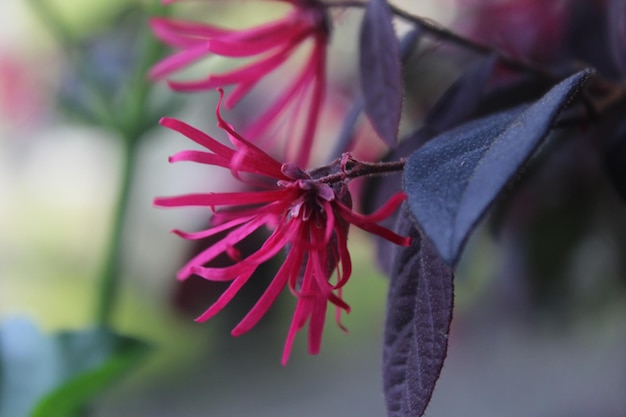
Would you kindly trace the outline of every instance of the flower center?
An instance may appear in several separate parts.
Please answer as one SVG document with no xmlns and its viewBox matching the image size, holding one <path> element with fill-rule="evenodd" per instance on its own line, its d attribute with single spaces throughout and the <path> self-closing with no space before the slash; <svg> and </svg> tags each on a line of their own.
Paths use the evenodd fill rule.
<svg viewBox="0 0 626 417">
<path fill-rule="evenodd" d="M 287 187 L 295 187 L 302 191 L 298 197 L 292 204 L 289 210 L 289 217 L 299 217 L 304 221 L 308 221 L 312 218 L 316 220 L 326 216 L 324 212 L 326 206 L 323 202 L 329 202 L 335 199 L 335 194 L 331 187 L 326 184 L 319 183 L 312 179 L 301 179 L 285 184 L 280 184 Z"/>
</svg>

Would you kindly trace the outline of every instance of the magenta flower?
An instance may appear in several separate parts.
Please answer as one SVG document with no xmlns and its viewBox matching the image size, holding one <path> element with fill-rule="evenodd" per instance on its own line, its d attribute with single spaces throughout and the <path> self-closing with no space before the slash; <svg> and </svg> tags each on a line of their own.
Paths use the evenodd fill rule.
<svg viewBox="0 0 626 417">
<path fill-rule="evenodd" d="M 310 354 L 317 354 L 320 349 L 328 302 L 336 306 L 336 318 L 339 326 L 341 310 L 349 312 L 351 307 L 342 299 L 341 290 L 351 276 L 351 263 L 347 245 L 348 228 L 351 224 L 401 245 L 409 245 L 410 238 L 402 237 L 376 223 L 391 215 L 406 197 L 402 193 L 395 195 L 378 211 L 368 216 L 353 212 L 344 174 L 340 163 L 307 173 L 291 163 L 281 164 L 238 134 L 220 115 L 221 99 L 217 109 L 218 126 L 227 133 L 233 149 L 179 120 L 163 117 L 161 124 L 182 134 L 208 149 L 208 151 L 189 150 L 180 152 L 170 158 L 170 162 L 189 161 L 228 168 L 236 178 L 261 186 L 260 191 L 198 194 L 156 198 L 155 205 L 163 207 L 198 206 L 209 207 L 214 213 L 211 228 L 193 233 L 173 231 L 185 239 L 202 239 L 227 230 L 226 236 L 190 260 L 178 273 L 178 279 L 183 280 L 194 274 L 211 281 L 232 281 L 228 289 L 196 320 L 202 322 L 216 315 L 247 282 L 259 265 L 286 251 L 286 257 L 272 282 L 253 308 L 232 331 L 233 336 L 241 335 L 249 330 L 261 319 L 284 288 L 288 287 L 298 300 L 287 338 L 282 359 L 283 365 L 287 362 L 295 335 L 308 323 L 308 344 Z M 234 246 L 261 227 L 268 227 L 273 232 L 257 251 L 242 259 Z M 229 267 L 205 267 L 207 263 L 224 253 L 237 262 Z"/>
<path fill-rule="evenodd" d="M 159 62 L 149 73 L 153 79 L 163 79 L 197 61 L 212 55 L 236 58 L 255 58 L 252 62 L 222 74 L 210 74 L 203 79 L 190 81 L 168 81 L 169 87 L 179 91 L 200 91 L 234 85 L 225 102 L 226 107 L 232 108 L 253 88 L 269 74 L 284 64 L 307 39 L 313 43 L 310 53 L 298 74 L 282 88 L 277 98 L 252 124 L 246 132 L 253 137 L 274 137 L 280 119 L 288 121 L 288 131 L 292 134 L 297 124 L 303 125 L 302 143 L 291 143 L 289 159 L 304 167 L 308 163 L 325 90 L 326 47 L 329 39 L 329 26 L 325 11 L 319 2 L 312 0 L 283 0 L 293 6 L 293 10 L 283 18 L 266 24 L 243 30 L 232 30 L 202 23 L 166 18 L 151 19 L 151 25 L 156 36 L 179 51 Z"/>
</svg>

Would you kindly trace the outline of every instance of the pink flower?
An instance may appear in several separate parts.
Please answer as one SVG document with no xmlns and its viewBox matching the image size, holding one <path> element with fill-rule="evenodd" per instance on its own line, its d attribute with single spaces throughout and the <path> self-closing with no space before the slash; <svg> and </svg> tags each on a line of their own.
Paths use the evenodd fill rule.
<svg viewBox="0 0 626 417">
<path fill-rule="evenodd" d="M 281 164 L 245 139 L 220 117 L 220 103 L 216 111 L 219 127 L 226 132 L 234 149 L 219 142 L 202 132 L 176 119 L 165 118 L 160 121 L 162 125 L 179 132 L 208 149 L 208 151 L 189 150 L 180 152 L 170 158 L 170 162 L 189 161 L 228 168 L 237 179 L 257 184 L 262 190 L 251 192 L 212 193 L 155 198 L 155 205 L 163 207 L 198 206 L 208 207 L 214 212 L 212 228 L 193 233 L 174 230 L 177 235 L 190 240 L 206 238 L 228 230 L 227 235 L 190 260 L 178 273 L 178 279 L 183 280 L 194 274 L 211 281 L 232 281 L 229 287 L 214 304 L 196 320 L 202 322 L 214 316 L 230 301 L 248 280 L 259 265 L 286 251 L 286 257 L 272 282 L 253 308 L 231 332 L 235 337 L 248 331 L 261 319 L 284 288 L 288 287 L 298 300 L 287 338 L 282 359 L 283 365 L 287 362 L 295 335 L 309 322 L 309 353 L 319 353 L 328 301 L 336 306 L 336 318 L 339 326 L 341 309 L 349 313 L 350 309 L 340 292 L 351 276 L 351 263 L 347 245 L 348 228 L 351 224 L 401 245 L 409 245 L 410 238 L 402 237 L 376 223 L 391 215 L 405 198 L 404 194 L 396 194 L 378 211 L 368 216 L 352 212 L 350 196 L 340 163 L 305 173 L 293 163 Z M 234 246 L 263 226 L 273 231 L 264 244 L 255 252 L 242 259 Z M 225 252 L 237 263 L 227 267 L 209 267 L 203 266 Z"/>
<path fill-rule="evenodd" d="M 289 159 L 301 166 L 308 164 L 325 88 L 326 47 L 329 37 L 329 26 L 324 8 L 316 0 L 283 0 L 293 6 L 293 10 L 281 19 L 244 30 L 233 30 L 202 23 L 165 18 L 151 19 L 151 25 L 156 36 L 179 51 L 158 63 L 150 72 L 152 79 L 161 79 L 201 59 L 214 55 L 236 58 L 253 57 L 254 61 L 222 74 L 210 74 L 204 79 L 189 81 L 169 81 L 170 88 L 180 91 L 200 91 L 233 85 L 234 89 L 230 93 L 225 102 L 226 107 L 232 108 L 252 89 L 269 74 L 284 64 L 305 41 L 310 40 L 313 44 L 309 55 L 299 73 L 281 89 L 277 98 L 251 125 L 247 133 L 255 137 L 275 135 L 270 129 L 278 128 L 278 120 L 288 120 L 290 134 L 298 123 L 304 123 L 301 143 L 291 144 Z"/>
<path fill-rule="evenodd" d="M 0 51 L 0 119 L 14 127 L 32 127 L 44 117 L 45 101 L 42 83 L 37 77 L 37 73 L 33 64 L 25 59 L 7 51 Z"/>
</svg>

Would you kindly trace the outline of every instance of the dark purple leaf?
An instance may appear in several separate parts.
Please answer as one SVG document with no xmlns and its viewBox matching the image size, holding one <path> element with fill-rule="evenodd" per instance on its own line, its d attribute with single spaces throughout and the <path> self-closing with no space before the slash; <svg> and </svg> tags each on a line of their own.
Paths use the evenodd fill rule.
<svg viewBox="0 0 626 417">
<path fill-rule="evenodd" d="M 392 16 L 385 0 L 371 0 L 368 4 L 362 23 L 360 37 L 360 73 L 362 90 L 365 104 L 365 110 L 375 129 L 380 136 L 389 146 L 393 146 L 397 143 L 398 129 L 402 105 L 402 81 L 400 51 L 399 44 L 392 25 Z"/>
<path fill-rule="evenodd" d="M 385 162 L 395 161 L 405 158 L 438 134 L 470 119 L 477 110 L 483 92 L 494 64 L 494 59 L 490 58 L 473 67 L 460 77 L 440 98 L 426 116 L 424 126 L 420 128 L 404 139 L 396 149 L 391 150 L 384 159 Z M 373 178 L 370 182 L 369 188 L 362 203 L 368 212 L 372 212 L 386 202 L 393 194 L 401 190 L 401 172 L 383 177 Z M 384 238 L 377 238 L 377 259 L 381 270 L 387 274 L 391 273 L 391 265 L 393 260 L 391 254 L 395 245 Z M 395 214 L 384 222 L 385 227 L 391 227 L 395 222 Z"/>
<path fill-rule="evenodd" d="M 383 372 L 386 403 L 389 417 L 417 417 L 422 416 L 430 400 L 436 382 L 440 374 L 447 352 L 448 338 L 453 306 L 453 273 L 427 239 L 423 238 L 405 209 L 400 229 L 414 238 L 411 247 L 397 249 L 391 280 L 388 299 L 383 358 Z"/>
<path fill-rule="evenodd" d="M 406 64 L 406 61 L 410 58 L 411 54 L 418 45 L 423 33 L 420 26 L 416 26 L 408 32 L 400 39 L 399 46 L 400 56 L 402 64 Z"/>
<path fill-rule="evenodd" d="M 609 0 L 609 4 L 607 8 L 609 27 L 609 36 L 611 51 L 616 65 L 619 69 L 623 77 L 626 76 L 626 0 Z"/>
<path fill-rule="evenodd" d="M 335 143 L 335 147 L 333 151 L 330 155 L 334 157 L 338 157 L 348 149 L 350 148 L 350 143 L 355 139 L 354 134 L 355 126 L 361 115 L 365 107 L 365 103 L 363 97 L 355 97 L 352 107 L 345 116 L 342 128 Z M 415 27 L 404 35 L 400 40 L 399 45 L 401 60 L 403 65 L 409 57 L 418 44 L 421 38 L 422 32 L 419 27 Z"/>
<path fill-rule="evenodd" d="M 381 177 L 374 177 L 368 180 L 366 191 L 362 195 L 362 203 L 365 211 L 369 213 L 373 212 L 384 204 L 395 193 L 402 191 L 402 176 L 401 172 L 391 174 Z M 392 150 L 383 158 L 383 162 L 397 161 L 407 157 L 437 134 L 426 126 L 415 131 L 409 136 L 401 141 L 398 147 Z M 376 237 L 377 258 L 378 266 L 385 274 L 390 275 L 393 261 L 393 254 L 397 246 L 382 237 Z M 398 213 L 394 214 L 381 222 L 381 225 L 392 229 L 396 223 Z"/>
<path fill-rule="evenodd" d="M 443 94 L 426 116 L 424 123 L 439 132 L 443 132 L 469 120 L 474 115 L 478 108 L 483 94 L 486 88 L 497 58 L 494 56 L 481 61 L 479 64 L 472 67 L 458 78 Z"/>
<path fill-rule="evenodd" d="M 517 77 L 513 80 L 492 89 L 484 94 L 479 108 L 474 116 L 477 117 L 484 116 L 510 108 L 535 101 L 542 97 L 554 85 L 549 81 L 539 77 L 524 74 Z M 564 77 L 572 72 L 563 73 Z"/>
<path fill-rule="evenodd" d="M 516 108 L 471 122 L 436 137 L 409 157 L 404 172 L 404 186 L 412 212 L 426 234 L 431 240 L 448 265 L 453 266 L 457 262 L 462 248 L 473 228 L 496 198 L 534 152 L 545 137 L 561 111 L 573 98 L 590 76 L 591 71 L 581 71 L 558 84 L 537 102 L 526 108 Z"/>
</svg>

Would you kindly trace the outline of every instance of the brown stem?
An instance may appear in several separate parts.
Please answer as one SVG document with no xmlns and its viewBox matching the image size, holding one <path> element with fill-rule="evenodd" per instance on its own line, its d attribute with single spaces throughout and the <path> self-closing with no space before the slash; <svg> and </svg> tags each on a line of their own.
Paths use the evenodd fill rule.
<svg viewBox="0 0 626 417">
<path fill-rule="evenodd" d="M 573 109 L 567 113 L 555 124 L 554 128 L 559 128 L 575 126 L 585 123 L 593 123 L 598 121 L 603 114 L 613 111 L 626 103 L 626 87 L 616 83 L 607 81 L 596 77 L 593 90 L 584 92 L 584 95 L 581 100 L 583 107 L 578 107 Z"/>
<path fill-rule="evenodd" d="M 357 178 L 362 177 L 384 176 L 393 173 L 403 171 L 406 161 L 404 158 L 398 161 L 388 162 L 375 162 L 377 163 L 359 161 L 353 158 L 348 154 L 344 154 L 344 156 L 333 163 L 339 163 L 342 168 L 340 172 L 332 174 L 320 178 L 315 181 L 322 183 L 334 183 Z"/>
</svg>

